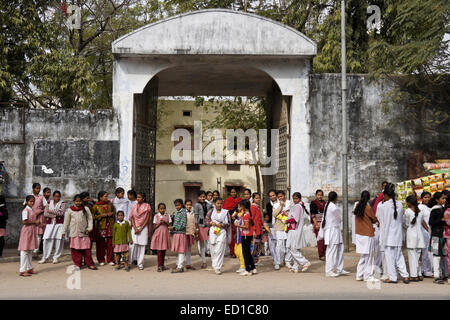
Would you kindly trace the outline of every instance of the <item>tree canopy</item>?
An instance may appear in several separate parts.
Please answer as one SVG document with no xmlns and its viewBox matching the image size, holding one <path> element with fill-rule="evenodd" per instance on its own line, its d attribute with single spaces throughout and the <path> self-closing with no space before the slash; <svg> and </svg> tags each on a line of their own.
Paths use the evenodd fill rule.
<svg viewBox="0 0 450 320">
<path fill-rule="evenodd" d="M 340 46 L 340 0 L 104 0 L 74 0 L 63 3 L 40 0 L 12 0 L 0 2 L 0 102 L 25 101 L 32 107 L 75 108 L 110 108 L 112 103 L 112 63 L 111 42 L 123 35 L 146 24 L 177 14 L 194 10 L 213 8 L 225 8 L 250 12 L 270 18 L 293 27 L 318 43 L 318 53 L 313 62 L 313 72 L 340 72 L 341 59 Z M 399 88 L 391 93 L 389 100 L 408 104 L 416 110 L 438 106 L 440 121 L 448 117 L 448 74 L 449 62 L 448 41 L 443 38 L 448 32 L 449 2 L 438 0 L 346 0 L 347 72 L 369 73 L 373 79 L 390 78 L 398 84 Z M 381 27 L 379 32 L 367 32 L 366 25 L 368 15 L 366 11 L 369 5 L 378 5 L 381 10 Z M 71 30 L 65 24 L 69 14 L 66 9 L 71 4 L 81 7 L 81 28 Z"/>
</svg>

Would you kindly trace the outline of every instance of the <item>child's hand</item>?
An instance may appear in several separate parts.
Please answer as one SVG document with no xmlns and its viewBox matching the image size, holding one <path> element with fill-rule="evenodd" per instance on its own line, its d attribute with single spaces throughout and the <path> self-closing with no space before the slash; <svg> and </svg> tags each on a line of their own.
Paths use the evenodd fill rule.
<svg viewBox="0 0 450 320">
<path fill-rule="evenodd" d="M 131 246 L 133 243 L 133 241 L 130 241 Z"/>
<path fill-rule="evenodd" d="M 40 225 L 40 221 L 37 220 L 33 223 L 36 224 L 38 227 Z"/>
<path fill-rule="evenodd" d="M 168 228 L 171 232 L 174 228 L 173 226 L 168 226 Z"/>
</svg>

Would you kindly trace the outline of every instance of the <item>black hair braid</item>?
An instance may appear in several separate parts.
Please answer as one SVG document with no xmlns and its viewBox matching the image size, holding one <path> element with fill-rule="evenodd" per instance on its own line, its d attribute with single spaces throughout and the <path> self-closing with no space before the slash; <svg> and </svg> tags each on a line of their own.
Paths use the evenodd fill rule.
<svg viewBox="0 0 450 320">
<path fill-rule="evenodd" d="M 325 208 L 323 217 L 322 222 L 322 228 L 325 227 L 326 223 L 326 215 L 328 207 L 330 202 L 332 202 L 337 199 L 337 193 L 333 191 L 331 191 L 328 195 L 328 200 Z"/>
<path fill-rule="evenodd" d="M 386 195 L 387 195 L 392 199 L 394 207 L 394 219 L 396 220 L 398 216 L 397 205 L 396 205 L 394 185 L 392 184 L 388 184 L 385 189 L 383 193 Z"/>
<path fill-rule="evenodd" d="M 413 206 L 414 208 L 415 215 L 412 221 L 411 220 L 411 225 L 413 225 L 416 223 L 417 217 L 420 211 L 420 210 L 418 206 L 418 201 L 416 196 L 412 195 L 411 195 L 406 198 L 406 202 Z"/>
</svg>

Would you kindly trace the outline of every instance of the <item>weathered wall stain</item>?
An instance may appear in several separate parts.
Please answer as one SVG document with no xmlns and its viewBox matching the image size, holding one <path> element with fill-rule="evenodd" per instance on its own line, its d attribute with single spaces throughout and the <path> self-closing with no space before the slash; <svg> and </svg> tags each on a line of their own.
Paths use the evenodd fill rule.
<svg viewBox="0 0 450 320">
<path fill-rule="evenodd" d="M 4 161 L 4 165 L 7 173 L 5 182 L 2 186 L 2 192 L 7 198 L 7 203 L 11 213 L 8 222 L 7 246 L 12 246 L 17 244 L 21 227 L 20 214 L 24 197 L 31 192 L 32 183 L 39 182 L 43 187 L 48 186 L 53 190 L 61 191 L 65 199 L 70 199 L 76 194 L 83 191 L 89 191 L 95 198 L 97 192 L 102 189 L 113 192 L 116 187 L 119 176 L 119 154 L 118 119 L 112 110 L 98 110 L 94 112 L 87 110 L 40 110 L 28 109 L 26 115 L 25 144 L 0 144 L 0 161 Z M 21 109 L 11 108 L 2 108 L 0 112 L 0 132 L 4 141 L 18 140 L 21 133 L 15 129 L 22 126 Z"/>
</svg>

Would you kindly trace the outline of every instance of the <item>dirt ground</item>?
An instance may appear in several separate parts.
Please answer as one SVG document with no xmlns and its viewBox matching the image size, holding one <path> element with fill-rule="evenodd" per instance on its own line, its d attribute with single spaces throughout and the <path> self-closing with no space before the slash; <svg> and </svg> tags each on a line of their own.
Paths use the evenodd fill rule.
<svg viewBox="0 0 450 320">
<path fill-rule="evenodd" d="M 285 268 L 275 272 L 270 257 L 261 257 L 262 266 L 257 267 L 259 274 L 252 276 L 240 276 L 234 272 L 239 267 L 237 259 L 226 257 L 222 275 L 217 275 L 212 271 L 208 257 L 208 269 L 199 269 L 201 263 L 198 254 L 191 259 L 197 270 L 172 275 L 169 270 L 161 273 L 156 272 L 156 256 L 148 255 L 145 259 L 145 270 L 139 271 L 135 266 L 129 273 L 122 270 L 117 271 L 110 265 L 99 267 L 98 271 L 82 269 L 79 276 L 80 289 L 68 289 L 67 280 L 74 279 L 76 275 L 66 273 L 68 267 L 72 265 L 70 257 L 65 255 L 60 264 L 39 264 L 33 259 L 33 265 L 38 274 L 27 278 L 18 276 L 19 262 L 0 263 L 0 299 L 122 299 L 126 297 L 130 299 L 234 299 L 255 299 L 259 300 L 278 299 L 429 299 L 450 300 L 450 285 L 438 285 L 433 283 L 431 278 L 421 282 L 406 284 L 387 284 L 381 283 L 379 288 L 369 288 L 366 282 L 355 282 L 356 267 L 359 257 L 355 252 L 345 253 L 345 269 L 352 273 L 338 278 L 326 278 L 324 272 L 324 262 L 317 259 L 317 248 L 304 248 L 303 253 L 313 264 L 306 273 L 291 273 Z M 165 264 L 169 267 L 175 267 L 175 256 L 168 256 Z M 68 283 L 73 287 L 78 283 L 73 281 Z"/>
</svg>

